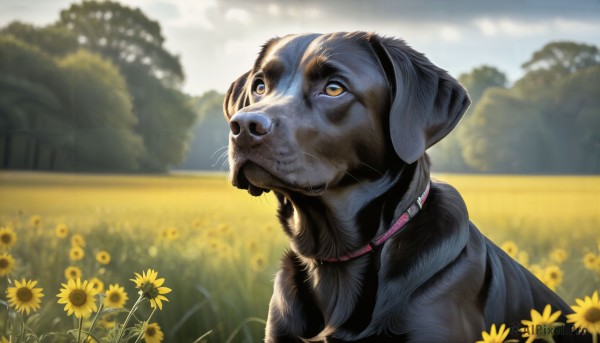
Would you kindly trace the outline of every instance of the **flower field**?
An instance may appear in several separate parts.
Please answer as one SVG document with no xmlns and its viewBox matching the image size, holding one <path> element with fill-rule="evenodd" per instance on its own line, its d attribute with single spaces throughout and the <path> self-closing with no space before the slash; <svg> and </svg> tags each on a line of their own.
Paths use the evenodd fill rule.
<svg viewBox="0 0 600 343">
<path fill-rule="evenodd" d="M 46 342 L 75 340 L 79 326 L 83 327 L 82 341 L 91 341 L 86 328 L 94 327 L 94 335 L 112 343 L 115 333 L 145 342 L 193 342 L 200 337 L 207 342 L 261 342 L 274 274 L 287 243 L 275 217 L 276 200 L 270 193 L 257 199 L 233 188 L 222 174 L 205 175 L 139 176 L 0 172 L 0 337 L 30 337 L 31 343 L 44 334 Z M 534 177 L 435 175 L 439 179 L 454 185 L 463 194 L 473 221 L 484 233 L 556 291 L 571 305 L 600 288 L 600 177 Z M 127 318 L 132 326 L 139 325 L 137 330 L 119 332 Z M 96 299 L 96 303 L 82 302 L 78 308 L 76 295 Z M 19 290 L 30 290 L 29 298 L 19 300 Z M 135 311 L 117 310 L 120 306 Z"/>
</svg>

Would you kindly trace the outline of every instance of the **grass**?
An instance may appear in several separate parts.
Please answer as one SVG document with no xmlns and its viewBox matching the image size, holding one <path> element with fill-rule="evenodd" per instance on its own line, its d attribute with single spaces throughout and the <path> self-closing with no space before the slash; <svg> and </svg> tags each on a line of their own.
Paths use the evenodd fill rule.
<svg viewBox="0 0 600 343">
<path fill-rule="evenodd" d="M 190 342 L 210 331 L 207 342 L 260 342 L 279 257 L 288 245 L 275 217 L 276 200 L 270 195 L 254 198 L 230 186 L 224 175 L 138 176 L 1 172 L 0 177 L 0 227 L 12 227 L 17 235 L 17 242 L 9 251 L 16 259 L 16 268 L 11 274 L 15 279 L 23 277 L 38 280 L 46 295 L 31 327 L 35 332 L 66 331 L 73 328 L 73 322 L 56 302 L 61 283 L 65 282 L 64 269 L 75 265 L 82 270 L 84 279 L 99 277 L 106 286 L 115 282 L 126 287 L 130 307 L 137 297 L 133 281 L 134 275 L 152 267 L 165 279 L 165 286 L 174 289 L 167 296 L 169 300 L 153 317 L 164 330 L 166 342 Z M 551 284 L 568 303 L 591 293 L 600 286 L 600 267 L 586 268 L 582 261 L 585 254 L 599 255 L 600 177 L 531 177 L 436 175 L 454 186 L 464 195 L 472 219 L 484 233 L 499 245 L 511 240 L 517 248 L 513 255 L 544 278 L 544 271 L 551 266 L 558 267 L 564 275 L 562 282 Z M 73 234 L 81 234 L 86 240 L 84 259 L 73 261 L 68 257 Z M 111 255 L 110 264 L 100 265 L 94 257 L 102 249 Z M 55 233 L 56 225 L 67 225 L 68 237 L 60 238 Z M 563 249 L 567 257 L 560 263 L 550 255 L 557 249 Z M 0 290 L 3 294 L 8 285 L 6 278 L 1 278 Z M 0 313 L 0 318 L 6 318 L 5 307 Z"/>
</svg>

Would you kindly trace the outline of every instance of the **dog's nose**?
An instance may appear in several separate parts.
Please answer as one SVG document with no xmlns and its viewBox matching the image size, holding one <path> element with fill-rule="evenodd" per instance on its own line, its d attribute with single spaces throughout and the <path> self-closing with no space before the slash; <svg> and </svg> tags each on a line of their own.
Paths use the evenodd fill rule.
<svg viewBox="0 0 600 343">
<path fill-rule="evenodd" d="M 238 113 L 231 117 L 229 125 L 232 136 L 235 142 L 239 144 L 258 144 L 265 136 L 269 134 L 273 125 L 273 121 L 263 114 L 254 112 L 249 112 L 247 113 Z"/>
</svg>

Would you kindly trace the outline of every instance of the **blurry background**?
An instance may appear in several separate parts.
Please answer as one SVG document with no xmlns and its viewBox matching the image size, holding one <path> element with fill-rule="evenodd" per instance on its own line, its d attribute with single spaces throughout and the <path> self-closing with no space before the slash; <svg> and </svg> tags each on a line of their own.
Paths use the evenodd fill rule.
<svg viewBox="0 0 600 343">
<path fill-rule="evenodd" d="M 364 30 L 401 38 L 455 76 L 468 88 L 474 103 L 455 133 L 432 150 L 435 171 L 513 173 L 598 173 L 600 169 L 600 2 L 592 0 L 566 2 L 558 0 L 518 1 L 329 1 L 298 0 L 276 1 L 207 0 L 197 1 L 126 0 L 121 2 L 92 2 L 3 0 L 0 5 L 0 168 L 9 169 L 151 172 L 175 169 L 226 170 L 224 154 L 228 130 L 221 113 L 221 100 L 230 82 L 250 68 L 262 43 L 272 37 L 292 33 Z"/>
<path fill-rule="evenodd" d="M 279 256 L 290 246 L 275 217 L 277 201 L 270 193 L 255 199 L 231 186 L 224 174 L 195 171 L 227 171 L 228 127 L 222 113 L 222 101 L 229 84 L 251 67 L 264 41 L 291 33 L 363 30 L 402 38 L 468 87 L 473 103 L 456 130 L 430 150 L 436 177 L 455 186 L 465 198 L 471 220 L 491 239 L 571 304 L 600 288 L 600 51 L 600 0 L 546 0 L 368 1 L 328 0 L 251 1 L 247 0 L 132 0 L 117 2 L 96 2 L 0 0 L 0 233 L 10 244 L 0 241 L 0 302 L 10 279 L 36 279 L 45 292 L 40 311 L 28 317 L 27 326 L 35 334 L 69 331 L 74 326 L 54 297 L 75 267 L 83 278 L 124 286 L 131 306 L 137 291 L 128 280 L 149 267 L 155 269 L 173 291 L 167 295 L 169 302 L 153 317 L 165 331 L 165 342 L 191 342 L 209 331 L 208 342 L 261 342 Z M 0 322 L 0 336 L 16 335 L 15 316 Z M 102 317 L 102 324 L 94 333 L 104 338 L 115 324 L 115 318 Z M 107 265 L 94 257 L 101 252 L 111 255 Z M 0 306 L 0 318 L 8 318 L 7 306 Z M 83 249 L 76 258 L 72 249 Z"/>
</svg>

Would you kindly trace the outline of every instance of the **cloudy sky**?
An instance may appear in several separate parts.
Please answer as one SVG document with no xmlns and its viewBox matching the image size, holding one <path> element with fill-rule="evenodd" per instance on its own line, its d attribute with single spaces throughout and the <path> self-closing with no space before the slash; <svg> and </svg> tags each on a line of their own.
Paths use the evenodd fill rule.
<svg viewBox="0 0 600 343">
<path fill-rule="evenodd" d="M 169 0 L 120 0 L 123 4 L 140 8 L 148 16 L 161 24 L 167 49 L 181 56 L 186 76 L 185 91 L 191 94 L 200 94 L 212 88 L 224 93 L 230 82 L 250 68 L 261 44 L 271 37 L 295 33 L 363 30 L 403 38 L 416 49 L 423 52 L 435 63 L 456 76 L 482 64 L 492 65 L 507 73 L 511 82 L 523 75 L 520 66 L 535 51 L 550 41 L 569 40 L 600 46 L 600 0 L 457 0 L 453 1 L 431 0 L 327 0 Z M 0 5 L 0 27 L 15 19 L 42 26 L 57 21 L 59 11 L 68 8 L 71 0 L 1 0 Z"/>
</svg>

